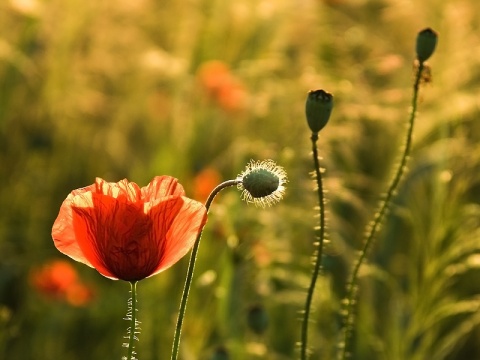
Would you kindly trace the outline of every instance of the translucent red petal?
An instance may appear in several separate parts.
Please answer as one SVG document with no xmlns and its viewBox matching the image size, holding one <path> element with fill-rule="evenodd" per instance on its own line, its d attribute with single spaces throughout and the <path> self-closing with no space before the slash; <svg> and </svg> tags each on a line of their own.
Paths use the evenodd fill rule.
<svg viewBox="0 0 480 360">
<path fill-rule="evenodd" d="M 103 275 L 110 278 L 131 281 L 136 281 L 155 274 L 171 266 L 188 252 L 206 221 L 206 209 L 202 204 L 185 197 L 183 188 L 173 177 L 161 176 L 153 179 L 149 185 L 141 189 L 134 183 L 123 180 L 117 183 L 110 183 L 98 178 L 95 184 L 72 192 L 63 203 L 52 231 L 53 241 L 59 250 L 72 258 L 95 268 Z"/>
</svg>

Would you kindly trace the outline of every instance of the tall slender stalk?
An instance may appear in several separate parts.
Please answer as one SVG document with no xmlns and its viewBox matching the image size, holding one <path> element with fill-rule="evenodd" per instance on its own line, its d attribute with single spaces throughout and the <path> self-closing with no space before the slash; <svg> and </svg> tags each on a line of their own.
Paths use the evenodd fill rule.
<svg viewBox="0 0 480 360">
<path fill-rule="evenodd" d="M 133 282 L 130 282 L 131 288 L 130 293 L 131 291 L 131 297 L 128 303 L 128 310 L 126 319 L 130 322 L 130 326 L 128 330 L 128 340 L 129 338 L 128 347 L 128 351 L 127 360 L 135 360 L 134 341 L 138 339 L 136 335 L 137 325 L 137 321 L 136 317 L 137 307 L 136 309 L 137 299 L 136 289 L 137 281 Z"/>
<path fill-rule="evenodd" d="M 388 188 L 385 198 L 380 204 L 377 212 L 375 213 L 373 223 L 368 227 L 363 248 L 355 264 L 347 286 L 347 295 L 344 304 L 344 324 L 343 339 L 340 345 L 341 355 L 341 359 L 345 360 L 350 353 L 351 341 L 351 336 L 354 320 L 354 309 L 357 297 L 358 287 L 358 277 L 360 268 L 364 261 L 378 231 L 402 177 L 406 169 L 406 166 L 411 149 L 413 131 L 417 108 L 419 87 L 422 77 L 422 73 L 424 66 L 424 62 L 419 62 L 419 66 L 417 70 L 414 84 L 411 111 L 402 155 L 397 168 Z"/>
<path fill-rule="evenodd" d="M 180 341 L 181 331 L 185 314 L 188 297 L 193 277 L 194 269 L 203 229 L 198 235 L 191 252 L 184 289 L 182 295 L 174 336 L 171 358 L 172 360 L 176 360 L 178 356 Z M 237 185 L 240 180 L 228 180 L 217 186 L 211 193 L 207 199 L 205 206 L 208 211 L 216 195 L 222 190 L 228 187 Z"/>
<path fill-rule="evenodd" d="M 318 133 L 312 133 L 311 137 L 313 158 L 317 184 L 317 190 L 319 209 L 319 234 L 318 245 L 314 267 L 310 285 L 308 291 L 306 301 L 302 326 L 301 341 L 301 360 L 307 360 L 308 344 L 308 327 L 312 301 L 316 283 L 318 277 L 321 269 L 321 264 L 323 253 L 323 249 L 325 234 L 325 204 L 323 188 L 322 174 L 319 160 L 317 147 Z"/>
</svg>

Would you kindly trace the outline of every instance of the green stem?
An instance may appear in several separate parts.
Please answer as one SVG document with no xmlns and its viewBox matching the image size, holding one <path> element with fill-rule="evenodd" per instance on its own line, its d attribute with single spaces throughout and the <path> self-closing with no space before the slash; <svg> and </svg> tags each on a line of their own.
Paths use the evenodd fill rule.
<svg viewBox="0 0 480 360">
<path fill-rule="evenodd" d="M 134 342 L 137 338 L 135 334 L 136 332 L 136 314 L 137 310 L 136 305 L 137 301 L 136 296 L 136 289 L 137 281 L 133 282 L 130 282 L 131 288 L 131 304 L 129 304 L 129 314 L 127 314 L 127 318 L 130 322 L 129 335 L 128 351 L 127 360 L 134 360 L 135 358 L 134 346 Z"/>
<path fill-rule="evenodd" d="M 318 134 L 313 132 L 311 136 L 314 165 L 316 174 L 317 188 L 320 217 L 319 240 L 314 268 L 309 289 L 308 289 L 302 326 L 301 341 L 301 360 L 307 360 L 308 327 L 312 301 L 317 279 L 321 269 L 321 265 L 325 232 L 325 213 L 323 185 L 320 165 L 318 156 L 318 152 L 316 143 L 318 139 Z"/>
<path fill-rule="evenodd" d="M 347 288 L 347 296 L 345 302 L 343 344 L 340 342 L 341 350 L 341 359 L 345 360 L 349 354 L 351 344 L 351 334 L 354 322 L 354 308 L 357 296 L 357 286 L 359 271 L 374 240 L 375 235 L 378 231 L 392 199 L 403 175 L 406 169 L 406 165 L 411 150 L 412 136 L 416 114 L 418 98 L 419 87 L 421 80 L 424 64 L 420 62 L 416 75 L 413 92 L 411 111 L 402 156 L 393 178 L 389 186 L 385 197 L 379 206 L 379 210 L 375 213 L 373 222 L 367 230 L 364 245 L 356 262 L 350 277 Z"/>
<path fill-rule="evenodd" d="M 188 267 L 186 279 L 180 304 L 179 313 L 175 330 L 172 351 L 171 360 L 176 360 L 178 356 L 180 341 L 181 331 L 185 314 L 188 297 L 193 277 L 196 259 L 200 243 L 201 236 L 204 229 L 199 233 L 192 249 Z M 207 200 L 205 206 L 208 211 L 216 195 L 222 190 L 228 187 L 237 185 L 242 180 L 229 180 L 220 184 L 212 191 Z"/>
</svg>

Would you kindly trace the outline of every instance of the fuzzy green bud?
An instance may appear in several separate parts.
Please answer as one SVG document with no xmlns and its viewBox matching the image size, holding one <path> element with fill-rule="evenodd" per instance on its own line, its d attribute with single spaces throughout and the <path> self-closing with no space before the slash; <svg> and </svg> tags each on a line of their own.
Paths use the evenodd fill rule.
<svg viewBox="0 0 480 360">
<path fill-rule="evenodd" d="M 305 108 L 307 121 L 310 128 L 313 133 L 317 133 L 326 125 L 329 120 L 333 106 L 333 95 L 323 90 L 313 90 L 308 93 Z"/>
<path fill-rule="evenodd" d="M 257 334 L 260 335 L 264 333 L 268 326 L 268 315 L 266 311 L 262 305 L 252 305 L 248 310 L 247 317 L 247 322 L 249 329 L 250 329 Z"/>
<path fill-rule="evenodd" d="M 270 171 L 262 168 L 259 168 L 255 170 L 244 176 L 243 181 L 243 185 L 250 193 L 253 198 L 260 198 L 265 197 L 271 194 L 278 189 L 280 181 L 279 177 Z"/>
<path fill-rule="evenodd" d="M 287 175 L 285 171 L 282 167 L 278 166 L 271 160 L 267 160 L 263 161 L 251 161 L 246 168 L 237 178 L 238 183 L 237 187 L 242 191 L 243 199 L 248 202 L 263 207 L 273 205 L 281 200 L 285 191 L 285 184 L 287 181 Z"/>
<path fill-rule="evenodd" d="M 435 31 L 430 28 L 426 28 L 418 33 L 416 41 L 416 52 L 417 58 L 421 63 L 427 60 L 434 53 L 437 43 L 438 35 Z"/>
</svg>

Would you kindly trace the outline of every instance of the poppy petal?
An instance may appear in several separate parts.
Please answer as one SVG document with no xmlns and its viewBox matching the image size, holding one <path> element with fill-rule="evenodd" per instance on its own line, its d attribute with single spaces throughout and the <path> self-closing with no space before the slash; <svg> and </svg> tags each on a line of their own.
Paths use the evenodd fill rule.
<svg viewBox="0 0 480 360">
<path fill-rule="evenodd" d="M 115 183 L 109 183 L 98 177 L 93 185 L 72 191 L 63 203 L 52 230 L 52 235 L 55 245 L 60 251 L 74 259 L 94 268 L 105 277 L 130 281 L 137 281 L 155 274 L 171 266 L 189 251 L 207 219 L 205 206 L 184 196 L 184 189 L 175 178 L 168 176 L 158 176 L 153 179 L 148 186 L 140 189 L 138 185 L 125 179 Z"/>
<path fill-rule="evenodd" d="M 151 208 L 150 215 L 154 222 L 156 237 L 160 234 L 165 238 L 163 246 L 163 257 L 161 262 L 151 275 L 154 275 L 170 267 L 187 253 L 193 245 L 199 233 L 207 221 L 207 212 L 205 206 L 199 202 L 182 196 L 181 208 L 175 217 L 170 217 L 166 222 L 162 219 L 165 215 L 161 209 L 157 207 Z"/>
<path fill-rule="evenodd" d="M 129 182 L 126 178 L 122 180 L 117 183 L 112 182 L 108 182 L 102 179 L 97 177 L 95 184 L 96 193 L 103 194 L 114 198 L 125 199 L 132 202 L 137 202 L 141 200 L 141 190 L 137 184 L 133 182 Z"/>
<path fill-rule="evenodd" d="M 79 246 L 88 261 L 104 276 L 115 279 L 132 280 L 141 274 L 145 277 L 155 268 L 156 262 L 150 265 L 150 270 L 145 262 L 144 257 L 149 258 L 148 252 L 152 246 L 148 240 L 148 235 L 152 227 L 149 217 L 143 213 L 143 203 L 132 203 L 125 200 L 122 195 L 117 199 L 101 194 L 89 194 L 76 199 L 73 214 L 73 223 Z"/>
<path fill-rule="evenodd" d="M 90 261 L 88 261 L 83 252 L 79 246 L 73 224 L 73 213 L 72 206 L 74 198 L 85 193 L 91 192 L 95 188 L 92 184 L 91 186 L 72 191 L 62 203 L 59 214 L 54 223 L 52 230 L 52 236 L 55 245 L 59 251 L 75 260 L 85 264 L 91 267 L 93 267 Z"/>
<path fill-rule="evenodd" d="M 142 195 L 142 199 L 145 201 L 150 201 L 156 199 L 161 199 L 168 196 L 184 196 L 185 192 L 183 186 L 179 184 L 177 179 L 170 176 L 157 176 L 146 186 L 141 189 Z"/>
</svg>

